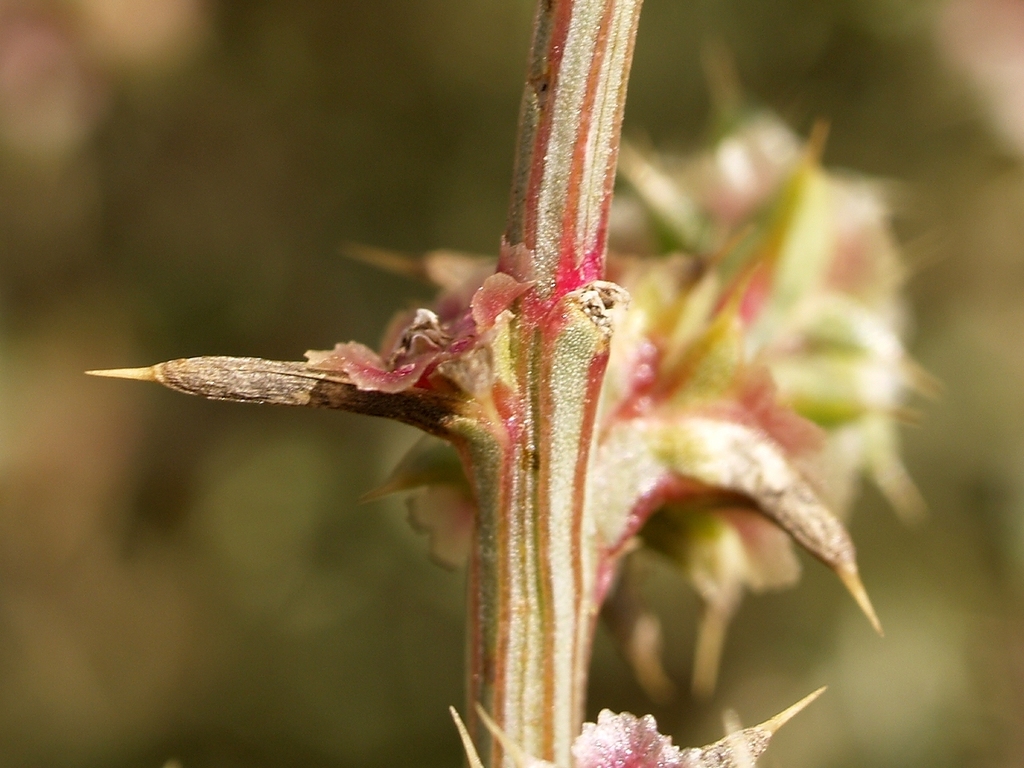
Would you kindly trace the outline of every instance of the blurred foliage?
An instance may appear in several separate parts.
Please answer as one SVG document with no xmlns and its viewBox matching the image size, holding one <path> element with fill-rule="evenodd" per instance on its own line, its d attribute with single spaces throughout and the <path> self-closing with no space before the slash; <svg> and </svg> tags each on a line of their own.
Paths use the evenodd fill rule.
<svg viewBox="0 0 1024 768">
<path fill-rule="evenodd" d="M 400 502 L 356 503 L 416 437 L 409 430 L 345 415 L 228 406 L 81 376 L 81 371 L 198 354 L 249 354 L 290 359 L 350 337 L 373 343 L 393 311 L 427 298 L 425 288 L 341 258 L 341 244 L 356 241 L 413 252 L 444 246 L 494 254 L 503 219 L 532 0 L 214 2 L 102 0 L 3 2 L 0 9 L 0 766 L 222 766 L 456 765 L 462 757 L 445 707 L 462 699 L 462 576 L 429 563 L 425 541 L 407 528 Z M 724 705 L 754 723 L 824 683 L 830 693 L 781 735 L 765 766 L 1018 766 L 1024 761 L 1024 515 L 1024 161 L 1013 131 L 1010 84 L 1024 80 L 1024 45 L 986 46 L 986 12 L 1006 38 L 1018 31 L 1006 1 L 646 0 L 627 112 L 627 136 L 668 149 L 693 149 L 707 133 L 708 93 L 700 63 L 702 45 L 716 40 L 732 51 L 745 88 L 805 133 L 817 116 L 832 121 L 825 161 L 890 179 L 902 235 L 917 273 L 909 285 L 918 323 L 913 354 L 947 386 L 944 397 L 907 436 L 907 462 L 932 510 L 915 531 L 899 526 L 875 491 L 866 490 L 853 524 L 865 581 L 888 633 L 879 641 L 824 569 L 809 569 L 799 590 L 749 600 L 728 639 L 719 691 L 713 702 L 650 706 L 603 634 L 598 637 L 592 704 L 653 714 L 679 744 L 716 740 Z M 669 670 L 680 682 L 688 677 L 696 605 L 668 572 L 650 586 L 666 625 Z"/>
</svg>

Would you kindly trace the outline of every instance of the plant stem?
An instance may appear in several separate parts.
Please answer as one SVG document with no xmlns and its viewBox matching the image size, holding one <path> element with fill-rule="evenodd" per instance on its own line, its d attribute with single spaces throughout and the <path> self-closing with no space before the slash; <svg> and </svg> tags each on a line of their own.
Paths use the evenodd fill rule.
<svg viewBox="0 0 1024 768">
<path fill-rule="evenodd" d="M 624 290 L 603 281 L 607 228 L 627 80 L 642 0 L 539 0 L 528 79 L 524 94 L 510 212 L 499 261 L 499 276 L 489 290 L 519 281 L 511 315 L 485 329 L 490 336 L 479 341 L 495 383 L 485 396 L 471 397 L 448 386 L 410 386 L 400 391 L 365 389 L 340 368 L 246 358 L 198 358 L 172 361 L 148 368 L 95 372 L 101 375 L 148 380 L 206 398 L 342 409 L 397 419 L 452 441 L 460 450 L 474 486 L 479 510 L 469 577 L 469 721 L 475 741 L 488 767 L 512 766 L 498 741 L 483 729 L 475 707 L 483 707 L 512 741 L 531 755 L 565 768 L 572 765 L 571 746 L 582 727 L 587 674 L 606 561 L 586 489 L 597 407 L 609 351 L 613 307 L 625 299 Z M 424 342 L 428 329 L 409 327 L 409 342 L 441 344 L 442 328 Z"/>
<path fill-rule="evenodd" d="M 498 743 L 483 730 L 473 708 L 482 706 L 512 741 L 532 755 L 564 767 L 572 764 L 571 745 L 582 726 L 592 636 L 599 605 L 600 543 L 584 502 L 588 462 L 610 338 L 608 310 L 622 298 L 620 289 L 596 281 L 603 277 L 607 227 L 626 86 L 641 0 L 539 0 L 528 80 L 523 99 L 513 190 L 499 270 L 535 285 L 518 303 L 510 334 L 514 383 L 496 394 L 498 417 L 486 433 L 466 434 L 462 446 L 478 496 L 479 515 L 469 583 L 469 667 L 470 727 L 487 766 L 511 765 Z"/>
<path fill-rule="evenodd" d="M 510 205 L 500 269 L 522 280 L 536 280 L 539 297 L 546 298 L 572 290 L 603 275 L 608 213 L 613 189 L 627 83 L 642 0 L 539 0 L 527 80 L 523 95 Z M 526 247 L 525 260 L 516 246 Z"/>
</svg>

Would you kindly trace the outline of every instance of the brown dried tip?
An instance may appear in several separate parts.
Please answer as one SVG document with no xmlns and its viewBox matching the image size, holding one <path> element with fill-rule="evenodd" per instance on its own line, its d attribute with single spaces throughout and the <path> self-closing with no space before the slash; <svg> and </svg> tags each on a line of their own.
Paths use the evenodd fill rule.
<svg viewBox="0 0 1024 768">
<path fill-rule="evenodd" d="M 879 635 L 884 637 L 884 631 L 861 580 L 855 565 L 840 564 L 836 567 L 835 572 Z"/>
<path fill-rule="evenodd" d="M 276 361 L 244 357 L 209 356 L 171 360 L 144 368 L 98 370 L 88 371 L 89 375 L 155 382 L 179 392 L 214 400 L 333 409 L 387 418 L 403 422 L 440 437 L 449 437 L 450 421 L 461 413 L 464 403 L 456 396 L 415 388 L 395 393 L 359 389 L 342 375 L 313 369 L 305 362 Z"/>
</svg>

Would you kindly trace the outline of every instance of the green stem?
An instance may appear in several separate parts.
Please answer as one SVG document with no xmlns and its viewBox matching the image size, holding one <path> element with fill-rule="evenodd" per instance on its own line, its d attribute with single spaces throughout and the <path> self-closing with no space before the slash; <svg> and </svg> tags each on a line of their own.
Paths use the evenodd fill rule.
<svg viewBox="0 0 1024 768">
<path fill-rule="evenodd" d="M 523 96 L 511 199 L 500 269 L 522 280 L 535 280 L 540 298 L 561 295 L 603 275 L 608 212 L 613 189 L 627 83 L 642 0 L 539 0 L 527 81 Z"/>
<path fill-rule="evenodd" d="M 567 295 L 556 307 L 560 322 L 535 329 L 521 323 L 514 331 L 519 391 L 504 404 L 502 421 L 485 433 L 467 434 L 468 463 L 473 469 L 480 510 L 470 581 L 470 698 L 484 707 L 508 736 L 532 755 L 570 766 L 570 745 L 581 729 L 592 631 L 598 608 L 596 581 L 600 546 L 594 523 L 585 516 L 585 483 L 597 401 L 608 353 L 609 330 L 581 308 L 581 291 Z M 475 727 L 478 744 L 492 766 L 500 765 L 500 748 Z"/>
<path fill-rule="evenodd" d="M 540 0 L 527 85 L 524 93 L 512 197 L 499 270 L 535 285 L 516 305 L 511 350 L 514 383 L 496 397 L 498 418 L 488 427 L 475 427 L 460 441 L 478 495 L 479 515 L 469 584 L 469 726 L 487 766 L 511 765 L 499 745 L 480 725 L 474 706 L 481 705 L 512 741 L 532 755 L 566 767 L 572 764 L 571 745 L 582 726 L 593 629 L 599 605 L 598 584 L 601 544 L 584 500 L 588 463 L 610 335 L 609 308 L 622 298 L 620 289 L 597 282 L 603 277 L 607 226 L 626 87 L 641 0 Z"/>
</svg>

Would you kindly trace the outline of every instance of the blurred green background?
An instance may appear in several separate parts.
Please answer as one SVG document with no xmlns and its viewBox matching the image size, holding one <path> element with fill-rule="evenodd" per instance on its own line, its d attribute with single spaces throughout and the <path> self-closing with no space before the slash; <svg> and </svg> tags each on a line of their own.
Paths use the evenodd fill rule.
<svg viewBox="0 0 1024 768">
<path fill-rule="evenodd" d="M 218 767 L 456 765 L 463 759 L 446 708 L 462 702 L 462 576 L 429 563 L 424 540 L 408 529 L 401 500 L 357 504 L 415 438 L 411 430 L 350 415 L 208 403 L 146 386 L 85 378 L 81 371 L 200 354 L 239 354 L 290 359 L 348 338 L 374 343 L 393 311 L 429 299 L 425 288 L 342 258 L 341 244 L 357 241 L 414 253 L 441 246 L 493 254 L 503 226 L 520 84 L 530 32 L 531 0 L 221 0 L 0 0 L 0 766 L 151 766 Z M 646 0 L 627 112 L 627 134 L 671 151 L 699 147 L 710 109 L 699 53 L 710 40 L 729 47 L 747 91 L 804 133 L 818 116 L 832 121 L 825 163 L 889 178 L 913 276 L 914 354 L 947 388 L 918 427 L 906 430 L 908 463 L 932 509 L 925 525 L 906 530 L 874 491 L 865 491 L 852 525 L 866 582 L 888 634 L 878 640 L 829 572 L 811 561 L 797 590 L 747 599 L 728 639 L 719 691 L 711 702 L 650 706 L 603 634 L 597 640 L 592 706 L 653 712 L 678 744 L 702 744 L 720 737 L 722 708 L 734 706 L 745 724 L 762 720 L 823 683 L 830 692 L 782 734 L 762 765 L 816 768 L 851 766 L 1018 766 L 1024 764 L 1024 231 L 1024 7 L 1016 0 Z M 695 601 L 667 570 L 653 588 L 666 625 L 668 668 L 685 689 L 693 643 Z"/>
</svg>

